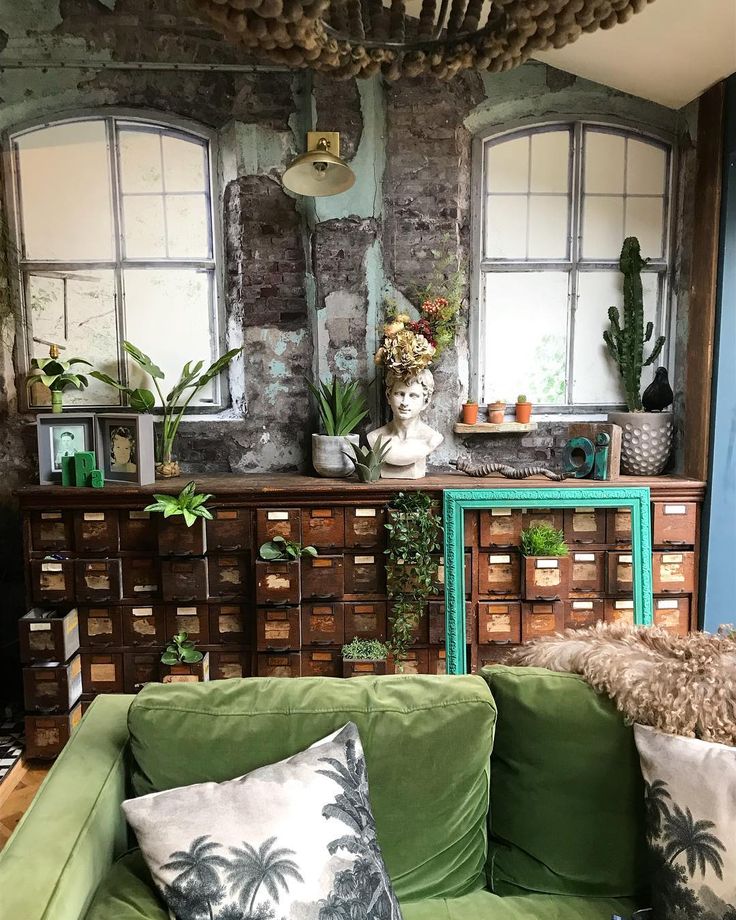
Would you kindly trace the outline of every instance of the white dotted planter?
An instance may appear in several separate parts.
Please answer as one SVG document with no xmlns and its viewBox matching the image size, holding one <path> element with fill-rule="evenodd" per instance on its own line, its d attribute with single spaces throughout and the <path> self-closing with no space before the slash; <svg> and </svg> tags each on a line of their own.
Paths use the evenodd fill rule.
<svg viewBox="0 0 736 920">
<path fill-rule="evenodd" d="M 666 466 L 672 449 L 674 425 L 672 412 L 610 412 L 607 421 L 622 427 L 621 472 L 627 475 L 649 476 L 661 474 Z"/>
</svg>

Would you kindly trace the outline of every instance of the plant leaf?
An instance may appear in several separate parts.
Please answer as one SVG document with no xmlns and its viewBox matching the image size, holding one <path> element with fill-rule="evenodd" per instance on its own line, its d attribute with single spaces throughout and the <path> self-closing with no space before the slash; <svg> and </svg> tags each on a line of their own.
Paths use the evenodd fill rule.
<svg viewBox="0 0 736 920">
<path fill-rule="evenodd" d="M 155 398 L 153 393 L 149 390 L 142 388 L 137 388 L 132 390 L 128 389 L 125 392 L 127 393 L 130 407 L 136 411 L 144 413 L 150 412 L 153 408 L 155 404 Z"/>
<path fill-rule="evenodd" d="M 155 365 L 149 356 L 144 353 L 129 341 L 123 341 L 123 349 L 138 363 L 141 368 L 153 378 L 164 379 L 165 375 L 159 367 Z"/>
<path fill-rule="evenodd" d="M 116 388 L 121 391 L 125 392 L 129 392 L 128 388 L 105 373 L 97 370 L 90 371 L 90 376 L 106 384 Z"/>
<path fill-rule="evenodd" d="M 201 388 L 220 373 L 241 351 L 242 347 L 231 349 L 215 361 L 202 375 L 197 382 L 197 389 Z"/>
<path fill-rule="evenodd" d="M 197 516 L 193 514 L 190 510 L 186 508 L 182 508 L 181 511 L 184 517 L 187 527 L 191 527 L 195 522 Z"/>
</svg>

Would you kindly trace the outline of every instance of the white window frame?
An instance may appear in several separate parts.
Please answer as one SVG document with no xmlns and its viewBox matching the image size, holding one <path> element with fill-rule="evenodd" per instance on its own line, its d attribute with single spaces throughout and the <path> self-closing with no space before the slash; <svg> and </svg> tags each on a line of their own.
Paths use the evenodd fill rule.
<svg viewBox="0 0 736 920">
<path fill-rule="evenodd" d="M 125 297 L 123 274 L 125 268 L 202 268 L 210 272 L 213 280 L 210 293 L 211 361 L 215 360 L 225 349 L 225 311 L 223 242 L 220 215 L 220 158 L 216 132 L 196 122 L 151 110 L 107 107 L 103 109 L 71 110 L 50 118 L 20 123 L 3 132 L 0 143 L 4 162 L 3 174 L 10 235 L 18 253 L 16 270 L 11 273 L 11 291 L 19 306 L 16 342 L 19 404 L 24 411 L 43 412 L 50 408 L 31 405 L 24 382 L 34 350 L 32 326 L 29 322 L 25 278 L 32 270 L 67 271 L 77 269 L 105 269 L 114 271 L 119 380 L 124 384 L 129 384 L 127 360 L 121 344 L 125 337 Z M 104 121 L 110 160 L 111 200 L 114 240 L 114 258 L 108 261 L 36 261 L 23 258 L 19 165 L 16 139 L 35 130 L 83 121 Z M 208 172 L 207 195 L 210 218 L 211 259 L 137 259 L 124 257 L 123 227 L 121 218 L 119 145 L 116 136 L 118 123 L 147 126 L 201 141 L 206 151 Z M 213 379 L 214 397 L 211 405 L 201 404 L 187 408 L 186 415 L 217 414 L 227 407 L 230 401 L 226 373 Z M 107 410 L 128 404 L 124 394 L 120 394 L 118 403 L 78 404 L 79 411 Z M 166 392 L 177 382 L 166 379 Z M 163 408 L 157 405 L 153 412 L 161 413 Z M 189 357 L 182 355 L 182 366 Z"/>
<path fill-rule="evenodd" d="M 670 135 L 622 119 L 564 116 L 559 115 L 546 119 L 524 119 L 490 128 L 475 135 L 473 140 L 472 217 L 471 243 L 472 247 L 470 346 L 471 358 L 470 393 L 482 406 L 497 395 L 486 392 L 483 359 L 487 317 L 482 307 L 483 274 L 490 271 L 518 271 L 563 270 L 569 272 L 566 344 L 566 391 L 569 397 L 572 392 L 574 333 L 574 313 L 577 303 L 576 274 L 581 271 L 618 270 L 618 260 L 584 260 L 581 256 L 584 158 L 583 134 L 586 127 L 609 132 L 619 136 L 640 138 L 663 148 L 667 157 L 663 226 L 664 230 L 663 257 L 650 262 L 643 271 L 659 274 L 660 280 L 653 342 L 660 333 L 668 336 L 660 358 L 674 380 L 674 340 L 676 312 L 673 308 L 675 237 L 678 163 L 675 139 Z M 571 131 L 570 166 L 572 170 L 568 258 L 531 261 L 484 258 L 486 187 L 485 165 L 487 146 L 518 136 L 529 135 L 552 130 L 567 130 Z M 535 415 L 549 417 L 603 417 L 607 412 L 627 408 L 623 400 L 618 404 L 570 403 L 559 405 L 535 405 Z M 607 360 L 602 351 L 600 360 Z"/>
</svg>

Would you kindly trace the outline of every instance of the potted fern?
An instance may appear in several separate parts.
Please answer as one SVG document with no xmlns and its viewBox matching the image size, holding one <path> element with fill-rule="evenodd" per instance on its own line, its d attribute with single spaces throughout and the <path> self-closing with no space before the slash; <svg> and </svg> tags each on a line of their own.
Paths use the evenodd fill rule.
<svg viewBox="0 0 736 920">
<path fill-rule="evenodd" d="M 524 597 L 528 600 L 546 599 L 553 600 L 568 596 L 570 580 L 570 564 L 569 551 L 562 531 L 558 530 L 547 523 L 534 524 L 521 532 L 521 548 L 524 558 L 523 578 L 524 582 Z"/>
<path fill-rule="evenodd" d="M 201 682 L 209 680 L 209 653 L 203 653 L 196 648 L 194 642 L 190 640 L 186 631 L 173 635 L 160 659 L 160 676 L 163 683 L 182 683 Z"/>
<path fill-rule="evenodd" d="M 354 433 L 360 423 L 368 414 L 365 398 L 358 388 L 358 382 L 343 383 L 337 378 L 333 378 L 332 383 L 322 382 L 317 386 L 307 380 L 310 391 L 317 402 L 321 423 L 325 434 L 312 434 L 312 463 L 317 474 L 324 477 L 345 478 L 353 472 L 353 465 L 350 456 L 345 454 L 348 447 L 359 445 L 359 435 Z"/>
</svg>

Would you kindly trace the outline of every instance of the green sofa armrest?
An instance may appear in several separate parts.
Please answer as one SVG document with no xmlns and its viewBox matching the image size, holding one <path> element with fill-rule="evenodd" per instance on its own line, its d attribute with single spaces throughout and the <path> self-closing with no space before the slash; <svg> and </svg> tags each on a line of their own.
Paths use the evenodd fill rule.
<svg viewBox="0 0 736 920">
<path fill-rule="evenodd" d="M 116 858 L 127 849 L 127 827 L 120 805 L 126 794 L 126 762 L 128 742 L 127 713 L 134 696 L 115 695 L 96 698 L 54 765 L 8 843 L 0 853 L 0 884 L 4 916 L 28 920 L 82 920 L 98 885 Z"/>
</svg>

